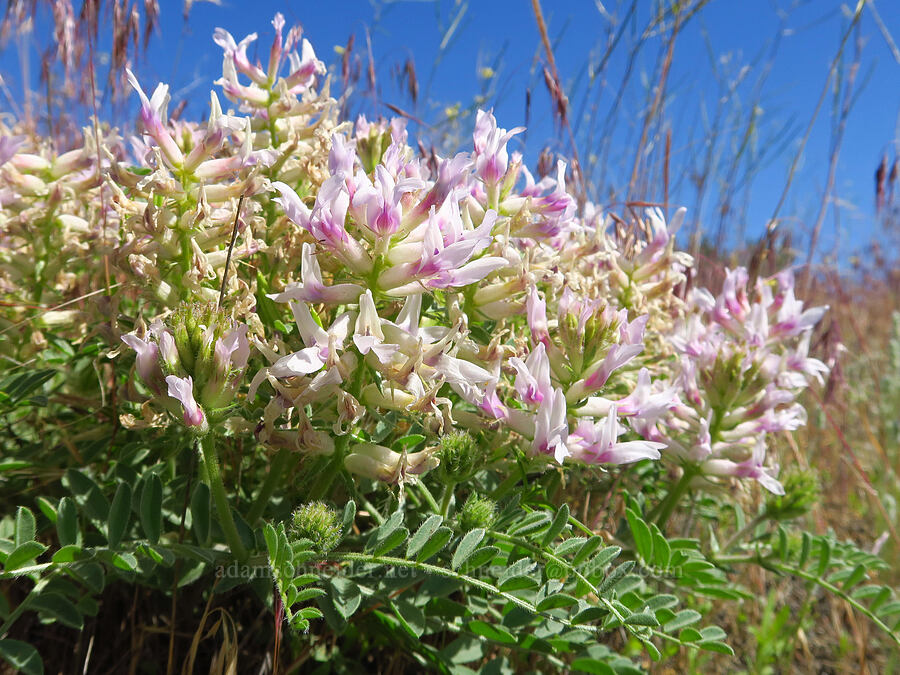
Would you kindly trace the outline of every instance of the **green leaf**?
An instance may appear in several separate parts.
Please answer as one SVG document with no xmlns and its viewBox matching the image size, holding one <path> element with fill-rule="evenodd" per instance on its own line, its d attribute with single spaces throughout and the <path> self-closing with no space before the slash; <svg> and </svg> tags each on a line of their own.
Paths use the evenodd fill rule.
<svg viewBox="0 0 900 675">
<path fill-rule="evenodd" d="M 140 518 L 142 527 L 148 539 L 152 543 L 158 542 L 162 528 L 162 483 L 157 473 L 150 473 L 144 483 L 141 495 L 140 508 Z"/>
<path fill-rule="evenodd" d="M 467 626 L 469 630 L 477 635 L 481 636 L 498 643 L 512 645 L 516 644 L 516 639 L 511 632 L 501 625 L 488 623 L 480 620 L 468 622 Z"/>
<path fill-rule="evenodd" d="M 823 537 L 820 541 L 819 563 L 817 569 L 817 576 L 822 577 L 827 569 L 830 561 L 831 553 L 831 544 L 829 540 Z"/>
<path fill-rule="evenodd" d="M 666 594 L 661 594 L 652 597 L 644 601 L 644 607 L 650 611 L 657 611 L 661 609 L 669 609 L 678 605 L 678 599 L 674 595 Z"/>
<path fill-rule="evenodd" d="M 77 510 L 73 500 L 68 497 L 63 497 L 60 501 L 57 510 L 58 515 L 56 524 L 58 537 L 61 545 L 64 546 L 76 544 L 78 539 L 78 519 Z"/>
<path fill-rule="evenodd" d="M 267 522 L 264 526 L 263 531 L 267 547 L 269 557 L 272 562 L 274 567 L 280 567 L 280 562 L 277 557 L 278 547 L 278 536 L 276 531 L 272 524 Z"/>
<path fill-rule="evenodd" d="M 77 545 L 68 545 L 61 548 L 53 554 L 51 560 L 55 563 L 64 563 L 73 562 L 81 552 L 82 548 Z"/>
<path fill-rule="evenodd" d="M 616 671 L 608 663 L 595 659 L 586 657 L 582 657 L 572 661 L 571 666 L 572 671 L 588 673 L 595 675 L 615 675 Z"/>
<path fill-rule="evenodd" d="M 724 640 L 727 636 L 726 632 L 721 627 L 714 625 L 703 627 L 700 631 L 703 640 L 708 641 L 715 640 L 719 641 Z"/>
<path fill-rule="evenodd" d="M 334 577 L 329 582 L 329 595 L 338 614 L 346 621 L 353 615 L 360 606 L 362 597 L 359 586 L 353 581 L 345 577 Z"/>
<path fill-rule="evenodd" d="M 137 560 L 132 554 L 124 552 L 122 553 L 114 553 L 112 559 L 112 564 L 118 568 L 127 571 L 134 571 L 137 567 Z"/>
<path fill-rule="evenodd" d="M 400 438 L 395 441 L 395 446 L 397 446 L 397 450 L 408 449 L 421 443 L 427 438 L 421 434 L 411 434 Z"/>
<path fill-rule="evenodd" d="M 500 553 L 500 549 L 495 546 L 485 546 L 478 549 L 470 555 L 464 566 L 465 571 L 474 570 L 491 561 Z"/>
<path fill-rule="evenodd" d="M 39 369 L 26 371 L 9 377 L 0 382 L 0 403 L 6 403 L 13 406 L 17 405 L 55 375 L 57 371 L 52 369 Z"/>
<path fill-rule="evenodd" d="M 586 537 L 572 537 L 555 546 L 554 555 L 557 557 L 564 557 L 580 549 L 588 540 Z"/>
<path fill-rule="evenodd" d="M 648 612 L 638 612 L 625 617 L 625 623 L 631 625 L 655 627 L 659 625 L 659 623 L 654 615 Z"/>
<path fill-rule="evenodd" d="M 169 549 L 165 547 L 146 544 L 140 544 L 138 551 L 148 556 L 155 562 L 167 567 L 171 567 L 175 562 L 176 558 L 173 552 Z"/>
<path fill-rule="evenodd" d="M 96 482 L 86 474 L 78 470 L 69 468 L 65 473 L 62 482 L 72 494 L 81 506 L 88 517 L 97 524 L 102 524 L 108 518 L 109 504 Z"/>
<path fill-rule="evenodd" d="M 205 483 L 199 482 L 194 489 L 191 498 L 190 506 L 192 522 L 192 529 L 198 543 L 202 545 L 209 542 L 211 521 L 211 496 L 209 488 Z"/>
<path fill-rule="evenodd" d="M 849 591 L 866 577 L 867 570 L 865 564 L 859 563 L 853 570 L 842 586 L 842 590 Z"/>
<path fill-rule="evenodd" d="M 679 639 L 685 642 L 695 642 L 700 641 L 702 637 L 701 633 L 694 628 L 688 627 L 679 632 Z"/>
<path fill-rule="evenodd" d="M 540 613 L 554 609 L 569 607 L 577 604 L 578 600 L 572 596 L 564 593 L 554 593 L 546 597 L 535 606 Z"/>
<path fill-rule="evenodd" d="M 423 547 L 436 532 L 441 525 L 443 520 L 442 516 L 435 514 L 426 519 L 410 539 L 407 548 L 406 557 L 410 558 L 420 551 Z"/>
<path fill-rule="evenodd" d="M 373 556 L 378 556 L 385 555 L 405 542 L 409 536 L 408 528 L 400 527 L 389 534 L 373 551 Z"/>
<path fill-rule="evenodd" d="M 563 504 L 557 512 L 551 524 L 541 541 L 541 545 L 545 547 L 549 546 L 559 535 L 565 528 L 568 522 L 570 511 L 567 504 Z"/>
<path fill-rule="evenodd" d="M 619 581 L 626 575 L 629 573 L 634 566 L 634 561 L 626 561 L 614 568 L 598 587 L 598 592 L 602 594 L 608 591 Z"/>
<path fill-rule="evenodd" d="M 39 653 L 32 645 L 18 640 L 8 639 L 2 639 L 0 642 L 0 656 L 16 670 L 24 675 L 43 675 L 44 671 L 43 663 Z"/>
<path fill-rule="evenodd" d="M 797 564 L 800 569 L 804 569 L 808 561 L 811 549 L 812 541 L 812 536 L 807 532 L 803 532 L 802 536 L 801 553 Z"/>
<path fill-rule="evenodd" d="M 468 532 L 462 539 L 458 545 L 452 557 L 451 566 L 454 570 L 459 568 L 472 554 L 485 536 L 485 530 L 481 528 L 477 528 Z"/>
<path fill-rule="evenodd" d="M 36 524 L 34 515 L 28 508 L 20 506 L 17 510 L 15 525 L 15 534 L 14 541 L 16 547 L 20 547 L 23 543 L 34 541 L 36 532 Z"/>
<path fill-rule="evenodd" d="M 665 537 L 658 527 L 655 523 L 650 523 L 653 542 L 653 561 L 656 566 L 663 569 L 667 568 L 671 559 L 671 549 Z"/>
<path fill-rule="evenodd" d="M 424 631 L 426 624 L 426 619 L 422 610 L 407 600 L 397 600 L 390 603 L 396 617 L 402 626 L 412 637 L 416 639 L 420 638 Z"/>
<path fill-rule="evenodd" d="M 41 512 L 54 524 L 57 522 L 57 511 L 55 506 L 46 497 L 37 497 L 36 501 Z"/>
<path fill-rule="evenodd" d="M 452 530 L 447 527 L 441 526 L 429 539 L 422 547 L 415 559 L 419 562 L 425 562 L 444 548 L 453 536 Z"/>
<path fill-rule="evenodd" d="M 608 615 L 609 613 L 607 609 L 595 606 L 590 606 L 579 612 L 572 617 L 572 623 L 578 625 L 588 623 L 602 618 Z"/>
<path fill-rule="evenodd" d="M 400 527 L 403 522 L 404 514 L 403 510 L 397 510 L 381 525 L 375 529 L 366 544 L 367 549 L 375 549 L 389 537 Z"/>
<path fill-rule="evenodd" d="M 676 631 L 699 621 L 702 617 L 700 613 L 692 609 L 684 609 L 677 613 L 673 619 L 665 623 L 664 630 L 668 633 L 672 633 Z"/>
<path fill-rule="evenodd" d="M 299 590 L 294 603 L 299 603 L 306 602 L 310 600 L 328 594 L 324 589 L 314 587 Z"/>
<path fill-rule="evenodd" d="M 344 537 L 352 528 L 356 513 L 356 506 L 354 501 L 350 500 L 345 505 L 342 516 L 342 531 Z"/>
<path fill-rule="evenodd" d="M 83 628 L 83 616 L 69 599 L 60 593 L 52 592 L 45 592 L 34 596 L 30 604 L 31 608 L 66 626 L 80 630 Z"/>
<path fill-rule="evenodd" d="M 76 563 L 66 568 L 66 572 L 78 579 L 92 591 L 99 594 L 103 590 L 105 583 L 105 572 L 103 567 L 100 563 L 93 561 L 87 561 Z"/>
<path fill-rule="evenodd" d="M 117 489 L 111 505 L 107 527 L 107 537 L 110 548 L 117 548 L 123 537 L 129 523 L 131 514 L 131 510 L 132 492 L 131 487 L 128 483 L 123 481 L 119 485 Z"/>
<path fill-rule="evenodd" d="M 498 588 L 503 591 L 520 590 L 524 588 L 532 588 L 538 586 L 539 582 L 529 576 L 535 569 L 537 565 L 534 561 L 528 558 L 522 558 L 511 565 L 501 574 L 498 580 Z"/>
<path fill-rule="evenodd" d="M 718 641 L 701 641 L 696 644 L 703 650 L 734 656 L 734 650 L 726 643 Z"/>
<path fill-rule="evenodd" d="M 548 525 L 551 519 L 549 514 L 545 511 L 536 511 L 527 515 L 520 521 L 509 528 L 508 533 L 513 536 L 522 536 L 539 531 Z"/>
<path fill-rule="evenodd" d="M 595 535 L 586 541 L 573 558 L 572 562 L 573 566 L 579 565 L 603 545 L 603 538 Z M 617 547 L 611 547 L 604 550 L 608 551 L 617 549 L 612 557 L 614 557 L 622 550 Z"/>
<path fill-rule="evenodd" d="M 600 572 L 606 568 L 608 564 L 618 557 L 622 549 L 617 546 L 610 546 L 599 551 L 589 562 L 586 566 L 584 574 L 594 574 Z"/>
<path fill-rule="evenodd" d="M 653 538 L 649 527 L 645 521 L 629 507 L 626 511 L 626 516 L 630 530 L 634 539 L 637 551 L 642 560 L 652 564 L 653 560 Z"/>
<path fill-rule="evenodd" d="M 321 611 L 314 607 L 306 607 L 299 610 L 296 615 L 303 619 L 317 619 L 322 617 Z"/>
<path fill-rule="evenodd" d="M 25 566 L 45 551 L 47 547 L 35 541 L 28 541 L 17 547 L 8 555 L 5 564 L 6 571 L 12 571 Z"/>
</svg>

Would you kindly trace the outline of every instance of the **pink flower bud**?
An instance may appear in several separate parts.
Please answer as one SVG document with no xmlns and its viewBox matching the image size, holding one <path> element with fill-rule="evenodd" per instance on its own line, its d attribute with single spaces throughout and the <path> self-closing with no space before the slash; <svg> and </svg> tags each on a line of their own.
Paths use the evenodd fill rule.
<svg viewBox="0 0 900 675">
<path fill-rule="evenodd" d="M 183 417 L 185 424 L 190 427 L 197 427 L 202 428 L 206 426 L 205 416 L 193 396 L 193 380 L 191 376 L 184 378 L 180 378 L 174 375 L 170 375 L 165 378 L 168 385 L 168 395 L 181 403 L 184 412 Z"/>
</svg>

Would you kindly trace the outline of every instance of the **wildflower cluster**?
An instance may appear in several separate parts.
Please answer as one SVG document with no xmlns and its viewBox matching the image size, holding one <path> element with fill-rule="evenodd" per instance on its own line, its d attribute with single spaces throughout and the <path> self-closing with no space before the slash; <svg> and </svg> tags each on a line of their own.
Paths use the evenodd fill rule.
<svg viewBox="0 0 900 675">
<path fill-rule="evenodd" d="M 814 380 L 821 382 L 830 369 L 818 359 L 808 357 L 812 330 L 827 310 L 827 306 L 808 309 L 795 297 L 793 275 L 788 271 L 758 281 L 751 289 L 746 268 L 727 271 L 722 291 L 717 297 L 702 288 L 690 293 L 686 314 L 679 319 L 671 338 L 678 354 L 674 377 L 683 401 L 659 427 L 642 431 L 668 444 L 670 454 L 691 469 L 709 476 L 726 476 L 754 479 L 774 494 L 785 494 L 777 478 L 777 465 L 765 466 L 767 434 L 796 430 L 806 422 L 806 412 L 796 397 Z"/>
<path fill-rule="evenodd" d="M 757 282 L 752 303 L 745 270 L 730 271 L 720 297 L 696 288 L 683 303 L 674 292 L 694 262 L 674 244 L 683 209 L 667 224 L 654 208 L 628 232 L 590 203 L 579 209 L 565 185 L 566 165 L 537 182 L 510 143 L 522 129 L 503 130 L 489 111 L 478 111 L 470 150 L 451 157 L 423 156 L 412 149 L 403 120 L 339 123 L 335 101 L 314 86 L 325 71 L 310 45 L 278 15 L 267 68 L 249 61 L 246 50 L 256 34 L 239 41 L 220 29 L 214 39 L 224 51 L 222 91 L 238 110 L 225 112 L 214 92 L 206 124 L 167 119 L 168 87 L 160 84 L 149 98 L 130 71 L 128 77 L 140 100 L 140 134 L 122 142 L 110 131 L 95 149 L 87 133 L 84 148 L 61 155 L 25 153 L 22 139 L 7 134 L 3 141 L 4 211 L 13 223 L 46 222 L 65 250 L 104 254 L 122 291 L 154 319 L 150 328 L 121 336 L 136 354 L 137 371 L 157 402 L 191 426 L 206 431 L 211 415 L 222 424 L 225 409 L 244 419 L 230 427 L 252 429 L 262 444 L 328 455 L 339 437 L 349 438 L 340 461 L 353 473 L 390 482 L 407 482 L 438 465 L 440 438 L 463 428 L 509 456 L 520 450 L 535 459 L 560 463 L 619 464 L 671 456 L 698 474 L 755 478 L 772 491 L 779 491 L 774 465 L 765 465 L 765 433 L 794 429 L 804 421 L 796 393 L 828 369 L 807 355 L 810 333 L 825 309 L 802 311 L 788 273 Z M 400 435 L 375 437 L 374 427 L 388 412 L 424 433 L 426 443 L 415 453 L 393 446 Z M 32 239 L 28 246 L 4 248 L 6 285 L 14 284 L 26 256 L 42 256 Z M 61 298 L 75 294 L 82 280 L 40 269 Z M 127 424 L 162 423 L 163 418 L 145 408 L 141 422 L 126 414 Z M 226 310 L 197 309 L 215 301 L 223 283 Z M 253 372 L 245 397 L 239 386 L 246 367 Z M 251 417 L 257 399 L 262 402 L 262 417 Z M 250 341 L 264 362 L 250 358 Z"/>
<path fill-rule="evenodd" d="M 503 129 L 490 111 L 478 110 L 469 147 L 451 157 L 425 153 L 410 136 L 404 119 L 342 121 L 313 46 L 276 14 L 268 64 L 253 63 L 247 54 L 255 33 L 239 41 L 220 28 L 213 38 L 223 52 L 221 91 L 231 109 L 213 92 L 205 123 L 168 117 L 169 87 L 160 83 L 149 97 L 134 74 L 126 74 L 141 105 L 136 134 L 122 138 L 113 129 L 86 129 L 81 147 L 63 153 L 0 127 L 0 286 L 19 303 L 2 328 L 18 338 L 0 343 L 1 356 L 24 365 L 68 339 L 101 342 L 106 386 L 115 395 L 110 409 L 102 390 L 89 405 L 112 410 L 124 434 L 165 433 L 188 440 L 200 457 L 200 485 L 189 495 L 167 493 L 165 503 L 189 504 L 198 546 L 184 546 L 185 515 L 172 554 L 248 557 L 266 548 L 284 616 L 294 627 L 306 628 L 319 610 L 290 608 L 326 593 L 309 587 L 330 561 L 402 567 L 471 583 L 475 569 L 492 561 L 499 580 L 476 584 L 540 618 L 573 628 L 602 617 L 602 630 L 624 627 L 650 650 L 657 627 L 674 621 L 669 597 L 618 590 L 618 582 L 641 586 L 625 565 L 714 567 L 700 552 L 671 548 L 663 534 L 670 514 L 685 493 L 753 479 L 775 495 L 785 495 L 767 439 L 805 424 L 800 392 L 829 374 L 829 367 L 809 354 L 812 333 L 827 309 L 803 307 L 789 271 L 752 281 L 743 267 L 728 271 L 721 292 L 689 287 L 694 259 L 676 248 L 675 234 L 686 213 L 650 208 L 629 222 L 574 198 L 566 187 L 567 163 L 537 180 L 513 145 L 522 128 Z M 582 480 L 597 485 L 607 470 L 620 475 L 665 476 L 656 461 L 674 466 L 681 478 L 624 500 L 630 534 L 620 541 L 634 560 L 606 572 L 623 547 L 575 535 L 569 503 L 598 523 L 597 506 L 566 487 Z M 158 467 L 140 472 L 142 547 L 157 563 L 164 504 Z M 508 496 L 535 476 L 557 481 L 558 511 Z M 360 606 L 349 579 L 330 581 L 333 628 Z M 812 489 L 787 483 L 792 492 L 768 510 L 785 518 L 806 508 Z M 386 556 L 407 540 L 404 508 L 429 508 L 403 557 Z M 675 640 L 727 650 L 719 634 L 694 631 Z M 510 645 L 511 635 L 477 619 L 464 629 Z M 131 485 L 114 496 L 127 527 L 131 513 Z M 372 529 L 363 544 L 354 500 L 361 500 Z M 394 587 L 375 606 L 399 611 Z M 543 578 L 525 551 L 553 567 Z M 243 512 L 228 503 L 237 494 L 251 503 Z M 383 515 L 377 505 L 396 500 L 396 511 Z M 39 321 L 26 321 L 30 307 L 43 308 Z M 117 467 L 110 481 L 139 472 Z M 299 577 L 289 572 L 307 564 L 315 571 Z M 466 620 L 488 608 L 471 604 Z M 411 607 L 407 630 L 423 609 Z M 261 527 L 267 513 L 282 521 Z M 211 503 L 220 529 L 210 528 Z M 359 551 L 341 551 L 347 538 Z M 720 581 L 708 572 L 704 588 Z M 111 556 L 123 534 L 102 555 Z M 224 489 L 230 472 L 237 487 Z"/>
</svg>

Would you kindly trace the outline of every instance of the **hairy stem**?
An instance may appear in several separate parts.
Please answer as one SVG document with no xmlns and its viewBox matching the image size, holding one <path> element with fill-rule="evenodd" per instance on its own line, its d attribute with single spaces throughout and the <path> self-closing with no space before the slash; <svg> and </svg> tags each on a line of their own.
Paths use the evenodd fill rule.
<svg viewBox="0 0 900 675">
<path fill-rule="evenodd" d="M 206 479 L 215 502 L 219 521 L 232 554 L 239 560 L 247 559 L 248 553 L 237 531 L 227 498 L 220 471 L 215 435 L 210 433 L 203 437 L 200 443 L 201 462 L 206 474 Z"/>
<path fill-rule="evenodd" d="M 449 481 L 445 486 L 440 507 L 440 514 L 445 520 L 448 516 L 451 502 L 453 500 L 455 483 Z"/>
<path fill-rule="evenodd" d="M 662 531 L 663 530 L 671 515 L 674 509 L 688 491 L 690 484 L 696 473 L 694 469 L 689 467 L 685 467 L 683 475 L 679 480 L 672 488 L 662 502 L 661 502 L 649 513 L 649 518 L 655 518 L 656 523 Z"/>
</svg>

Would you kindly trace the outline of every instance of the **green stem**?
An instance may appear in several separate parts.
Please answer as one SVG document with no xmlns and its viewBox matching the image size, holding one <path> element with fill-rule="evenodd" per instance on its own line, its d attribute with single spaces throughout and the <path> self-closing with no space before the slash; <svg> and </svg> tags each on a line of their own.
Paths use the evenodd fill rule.
<svg viewBox="0 0 900 675">
<path fill-rule="evenodd" d="M 448 516 L 451 502 L 453 500 L 455 483 L 451 482 L 448 482 L 445 487 L 440 507 L 440 514 L 445 520 Z"/>
<path fill-rule="evenodd" d="M 239 560 L 247 559 L 248 553 L 237 531 L 227 498 L 220 471 L 215 436 L 212 432 L 203 437 L 200 443 L 201 462 L 205 470 L 209 487 L 216 505 L 219 521 L 232 554 Z"/>
<path fill-rule="evenodd" d="M 683 475 L 679 480 L 672 488 L 662 502 L 661 502 L 648 514 L 649 518 L 655 518 L 656 523 L 663 531 L 674 509 L 688 491 L 691 482 L 695 475 L 695 469 L 692 467 L 685 467 Z"/>
<path fill-rule="evenodd" d="M 760 514 L 752 519 L 752 520 L 739 530 L 735 532 L 721 548 L 722 552 L 727 552 L 730 550 L 737 544 L 749 533 L 753 532 L 766 517 L 765 514 Z"/>
<path fill-rule="evenodd" d="M 320 556 L 320 560 L 332 562 L 359 562 L 413 569 L 429 574 L 458 580 L 466 583 L 476 588 L 501 597 L 512 604 L 533 614 L 547 616 L 537 610 L 534 605 L 514 595 L 500 590 L 491 584 L 479 579 L 440 566 L 389 556 L 377 556 L 363 553 L 345 552 L 334 552 Z M 588 632 L 599 632 L 599 628 L 588 625 L 577 625 L 568 624 L 573 628 L 584 630 Z"/>
<path fill-rule="evenodd" d="M 252 525 L 262 516 L 275 490 L 284 478 L 292 454 L 290 450 L 286 448 L 282 448 L 278 452 L 271 463 L 268 474 L 257 496 L 251 506 L 247 516 L 247 522 Z"/>
<path fill-rule="evenodd" d="M 378 510 L 366 497 L 361 494 L 357 494 L 358 497 L 361 504 L 380 527 L 385 521 L 385 519 Z"/>
<path fill-rule="evenodd" d="M 758 556 L 724 556 L 714 559 L 715 564 L 724 564 L 757 563 L 783 574 L 796 576 L 817 585 L 843 600 L 874 623 L 878 628 L 886 633 L 896 644 L 900 646 L 900 636 L 888 626 L 874 613 L 845 591 L 824 579 L 803 569 L 780 563 L 771 558 L 762 558 Z"/>
<path fill-rule="evenodd" d="M 322 500 L 328 493 L 335 478 L 343 466 L 345 451 L 349 442 L 349 433 L 348 435 L 340 436 L 335 443 L 335 447 L 333 455 L 324 470 L 324 474 L 313 487 L 310 492 L 309 497 L 310 501 Z"/>
<path fill-rule="evenodd" d="M 434 513 L 440 513 L 440 507 L 428 489 L 423 482 L 419 481 L 416 486 L 420 493 L 428 504 L 431 509 Z"/>
</svg>

